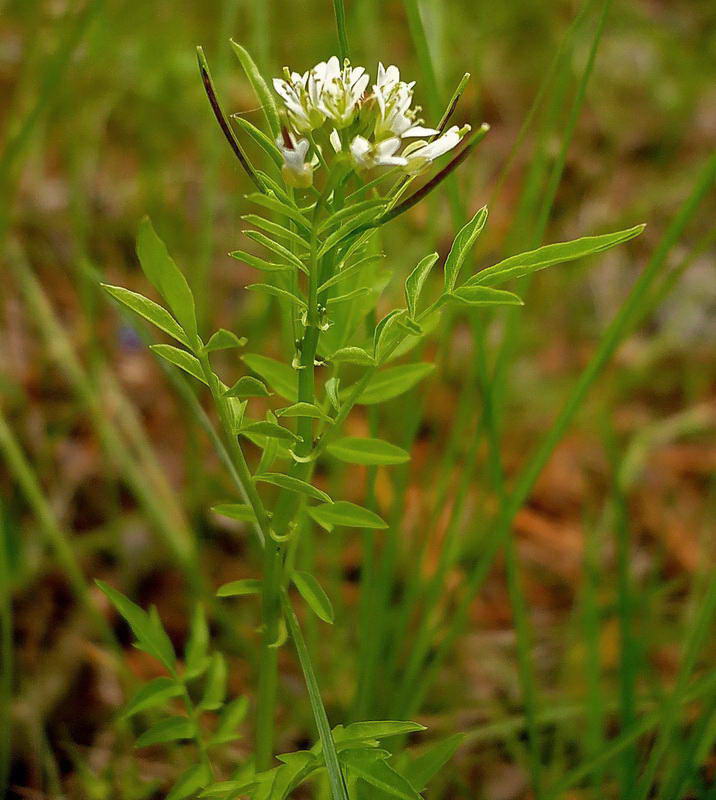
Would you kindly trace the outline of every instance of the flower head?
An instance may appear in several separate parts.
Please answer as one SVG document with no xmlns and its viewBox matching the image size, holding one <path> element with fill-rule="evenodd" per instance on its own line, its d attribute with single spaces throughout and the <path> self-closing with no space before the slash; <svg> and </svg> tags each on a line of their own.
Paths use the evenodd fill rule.
<svg viewBox="0 0 716 800">
<path fill-rule="evenodd" d="M 274 79 L 273 84 L 276 91 L 284 102 L 290 121 L 298 133 L 307 133 L 319 127 L 323 124 L 325 117 L 319 106 L 321 92 L 326 65 L 324 61 L 311 70 L 302 74 L 296 72 L 290 73 L 286 67 L 284 73 L 285 79 Z"/>
<path fill-rule="evenodd" d="M 398 138 L 394 137 L 373 143 L 361 135 L 356 135 L 350 145 L 350 151 L 353 162 L 360 171 L 378 166 L 406 166 L 408 162 L 404 157 L 395 155 L 401 143 Z"/>
<path fill-rule="evenodd" d="M 370 79 L 363 67 L 352 67 L 346 58 L 342 68 L 338 59 L 335 55 L 326 64 L 318 106 L 324 115 L 329 118 L 337 129 L 348 127 L 354 120 L 358 111 L 359 105 Z"/>
<path fill-rule="evenodd" d="M 303 138 L 297 140 L 294 135 L 284 128 L 281 135 L 277 140 L 277 144 L 284 158 L 284 164 L 282 168 L 282 175 L 287 185 L 297 188 L 307 188 L 313 184 L 313 165 L 305 161 L 309 148 L 309 143 L 307 139 Z"/>
<path fill-rule="evenodd" d="M 402 167 L 407 174 L 419 174 L 435 160 L 455 147 L 470 128 L 454 126 L 444 132 L 425 126 L 420 116 L 420 108 L 413 103 L 414 82 L 403 82 L 397 66 L 379 64 L 371 91 L 366 91 L 372 79 L 363 67 L 353 67 L 347 59 L 342 62 L 334 56 L 302 74 L 284 69 L 284 79 L 274 79 L 274 87 L 283 101 L 288 126 L 278 144 L 284 158 L 284 178 L 292 186 L 311 186 L 314 166 L 305 160 L 311 142 L 322 153 L 328 143 L 342 158 L 348 156 L 357 172 L 379 167 Z M 405 139 L 418 139 L 404 147 Z M 330 130 L 321 131 L 327 121 Z"/>
<path fill-rule="evenodd" d="M 431 141 L 417 141 L 408 146 L 403 154 L 407 160 L 406 171 L 411 174 L 418 174 L 428 167 L 433 161 L 456 147 L 471 128 L 468 124 L 461 128 L 455 125 L 450 128 L 441 135 Z"/>
</svg>

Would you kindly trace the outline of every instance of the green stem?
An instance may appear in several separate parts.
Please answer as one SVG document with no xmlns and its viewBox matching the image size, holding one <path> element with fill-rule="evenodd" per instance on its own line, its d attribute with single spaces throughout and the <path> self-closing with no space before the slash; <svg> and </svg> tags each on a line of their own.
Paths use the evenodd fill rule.
<svg viewBox="0 0 716 800">
<path fill-rule="evenodd" d="M 218 379 L 212 371 L 207 353 L 200 347 L 197 354 L 218 411 L 228 450 L 244 491 L 257 519 L 264 546 L 264 574 L 262 586 L 262 639 L 259 663 L 259 680 L 256 722 L 256 766 L 259 771 L 269 768 L 272 756 L 277 685 L 277 643 L 280 614 L 276 585 L 280 547 L 272 538 L 268 515 L 256 488 L 242 449 L 232 430 L 227 402 L 222 395 Z"/>
<path fill-rule="evenodd" d="M 333 800 L 349 800 L 344 777 L 339 762 L 330 726 L 308 650 L 296 616 L 285 591 L 282 595 L 282 602 L 289 632 L 294 643 L 306 684 L 324 755 Z"/>
<path fill-rule="evenodd" d="M 345 59 L 349 58 L 349 47 L 346 28 L 346 17 L 344 4 L 343 0 L 333 0 L 333 4 L 335 16 L 339 48 L 339 53 L 341 61 Z"/>
</svg>

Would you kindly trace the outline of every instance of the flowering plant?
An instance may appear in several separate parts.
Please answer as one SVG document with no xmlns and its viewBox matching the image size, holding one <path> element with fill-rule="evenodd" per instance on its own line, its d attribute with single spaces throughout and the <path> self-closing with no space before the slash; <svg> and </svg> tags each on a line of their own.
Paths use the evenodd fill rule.
<svg viewBox="0 0 716 800">
<path fill-rule="evenodd" d="M 383 268 L 376 232 L 430 194 L 466 157 L 488 129 L 483 125 L 467 139 L 469 125 L 448 127 L 468 76 L 461 82 L 435 128 L 426 127 L 413 100 L 414 84 L 402 81 L 397 67 L 379 65 L 374 84 L 364 69 L 333 57 L 304 73 L 288 72 L 273 83 L 280 105 L 244 47 L 232 44 L 260 101 L 265 118 L 265 131 L 238 115 L 233 128 L 218 101 L 202 50 L 198 64 L 213 112 L 232 149 L 257 190 L 246 198 L 264 212 L 243 218 L 254 227 L 245 236 L 265 253 L 239 249 L 230 255 L 267 276 L 246 288 L 275 299 L 294 334 L 282 361 L 251 352 L 240 359 L 249 372 L 226 384 L 210 360 L 215 351 L 245 347 L 246 339 L 221 328 L 206 339 L 199 329 L 191 288 L 147 219 L 140 226 L 137 251 L 141 267 L 166 306 L 120 287 L 106 286 L 108 292 L 179 343 L 152 345 L 153 351 L 209 388 L 224 433 L 221 449 L 238 497 L 214 510 L 249 525 L 263 550 L 261 577 L 234 581 L 218 589 L 219 597 L 261 595 L 261 638 L 255 720 L 255 755 L 229 775 L 220 775 L 213 751 L 232 740 L 249 704 L 243 698 L 225 701 L 227 666 L 221 652 L 211 652 L 206 618 L 199 607 L 183 657 L 178 657 L 155 612 L 147 613 L 107 585 L 101 586 L 131 626 L 140 647 L 156 657 L 168 674 L 145 685 L 128 705 L 128 714 L 171 710 L 139 738 L 140 746 L 185 739 L 196 742 L 196 760 L 179 779 L 166 800 L 192 796 L 281 800 L 306 780 L 327 780 L 333 800 L 355 797 L 415 799 L 460 743 L 459 735 L 436 743 L 417 757 L 405 752 L 393 758 L 383 741 L 424 729 L 420 724 L 398 720 L 353 722 L 331 728 L 294 604 L 293 588 L 322 622 L 334 623 L 333 607 L 317 576 L 300 568 L 302 531 L 314 524 L 329 531 L 336 527 L 380 530 L 389 527 L 376 509 L 330 497 L 315 479 L 315 465 L 325 459 L 378 467 L 406 463 L 411 454 L 384 439 L 342 436 L 343 424 L 356 406 L 384 403 L 414 388 L 433 368 L 431 364 L 401 361 L 430 330 L 444 307 L 452 303 L 463 309 L 523 304 L 518 295 L 497 286 L 550 266 L 605 250 L 640 233 L 642 227 L 547 246 L 509 257 L 462 280 L 468 257 L 487 220 L 487 208 L 481 208 L 457 233 L 447 256 L 429 253 L 406 274 L 403 303 L 378 319 L 376 307 L 390 276 Z M 273 758 L 278 649 L 290 638 L 296 648 L 319 738 L 311 748 Z M 416 190 L 414 180 L 466 139 L 463 148 Z M 251 141 L 267 156 L 268 170 L 258 169 L 244 147 Z M 441 261 L 442 281 L 433 281 L 430 274 Z"/>
</svg>

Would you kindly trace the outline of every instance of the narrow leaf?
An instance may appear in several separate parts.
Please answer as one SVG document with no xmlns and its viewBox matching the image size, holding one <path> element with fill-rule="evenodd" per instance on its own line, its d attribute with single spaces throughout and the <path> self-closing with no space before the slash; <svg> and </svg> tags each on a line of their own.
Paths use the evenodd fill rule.
<svg viewBox="0 0 716 800">
<path fill-rule="evenodd" d="M 240 431 L 241 435 L 256 434 L 291 442 L 300 441 L 300 437 L 282 426 L 268 421 L 258 421 L 245 426 Z"/>
<path fill-rule="evenodd" d="M 372 366 L 376 363 L 372 355 L 368 353 L 365 349 L 355 346 L 347 346 L 339 349 L 330 356 L 329 361 L 337 363 L 350 363 L 365 366 Z"/>
<path fill-rule="evenodd" d="M 248 699 L 246 696 L 242 696 L 225 705 L 220 714 L 218 723 L 210 741 L 212 745 L 220 744 L 235 740 L 238 736 L 236 729 L 246 716 L 249 706 Z"/>
<path fill-rule="evenodd" d="M 475 215 L 456 235 L 446 261 L 444 269 L 444 282 L 446 291 L 451 293 L 455 286 L 461 269 L 466 258 L 483 229 L 486 222 L 488 213 L 487 208 L 483 206 Z"/>
<path fill-rule="evenodd" d="M 276 417 L 287 417 L 291 418 L 298 417 L 304 417 L 316 419 L 320 419 L 326 421 L 330 421 L 330 417 L 323 412 L 317 405 L 305 402 L 299 402 L 283 408 L 275 410 Z"/>
<path fill-rule="evenodd" d="M 219 597 L 226 597 L 243 596 L 256 594 L 260 594 L 262 585 L 260 580 L 256 579 L 241 579 L 224 584 L 217 590 L 216 595 Z"/>
<path fill-rule="evenodd" d="M 278 394 L 292 402 L 297 402 L 297 382 L 296 371 L 289 365 L 259 354 L 248 354 L 241 357 L 245 364 L 253 371 L 263 378 Z"/>
<path fill-rule="evenodd" d="M 222 706 L 226 691 L 227 669 L 224 657 L 220 652 L 214 652 L 207 673 L 204 691 L 199 708 L 207 710 L 215 710 Z"/>
<path fill-rule="evenodd" d="M 292 220 L 304 231 L 309 235 L 311 231 L 311 227 L 299 209 L 284 202 L 275 197 L 257 193 L 247 195 L 247 199 L 280 215 L 287 216 Z"/>
<path fill-rule="evenodd" d="M 513 256 L 475 274 L 467 282 L 465 286 L 492 285 L 523 276 L 556 264 L 570 261 L 602 252 L 637 236 L 644 230 L 645 225 L 638 225 L 628 229 L 598 236 L 584 237 L 571 241 L 547 245 L 540 248 Z"/>
<path fill-rule="evenodd" d="M 259 231 L 254 231 L 250 230 L 245 232 L 246 236 L 264 247 L 280 257 L 281 260 L 293 265 L 302 272 L 307 273 L 308 271 L 303 262 L 289 249 Z"/>
<path fill-rule="evenodd" d="M 160 305 L 140 294 L 121 287 L 102 283 L 101 285 L 110 295 L 133 311 L 159 328 L 189 348 L 191 346 L 185 333 L 173 317 Z"/>
<path fill-rule="evenodd" d="M 368 783 L 385 792 L 390 796 L 400 798 L 400 800 L 421 800 L 420 796 L 406 779 L 394 770 L 383 758 L 377 757 L 373 752 L 366 750 L 346 750 L 341 755 L 341 759 L 348 767 L 353 772 Z"/>
<path fill-rule="evenodd" d="M 392 465 L 406 463 L 410 458 L 410 454 L 401 448 L 380 439 L 372 438 L 346 437 L 328 444 L 327 449 L 330 454 L 342 461 L 355 464 L 370 465 Z"/>
<path fill-rule="evenodd" d="M 280 133 L 280 123 L 278 111 L 272 94 L 261 73 L 246 48 L 232 39 L 230 43 L 233 50 L 240 62 L 248 79 L 252 86 L 265 116 L 273 137 L 277 138 Z"/>
<path fill-rule="evenodd" d="M 310 243 L 297 232 L 285 227 L 278 222 L 272 221 L 255 214 L 247 214 L 242 217 L 243 220 L 256 227 L 261 229 L 275 237 L 282 238 L 292 243 L 297 247 L 299 251 L 307 251 Z"/>
<path fill-rule="evenodd" d="M 266 272 L 290 272 L 295 270 L 295 266 L 287 263 L 271 262 L 242 250 L 229 252 L 230 256 L 258 270 Z"/>
<path fill-rule="evenodd" d="M 321 525 L 329 530 L 335 525 L 358 528 L 383 529 L 388 527 L 387 523 L 372 511 L 347 501 L 339 501 L 334 503 L 308 508 L 309 514 Z"/>
<path fill-rule="evenodd" d="M 245 346 L 248 340 L 244 337 L 239 337 L 232 332 L 220 327 L 210 338 L 205 347 L 206 352 L 208 352 Z"/>
<path fill-rule="evenodd" d="M 298 306 L 303 309 L 307 308 L 304 300 L 298 296 L 287 290 L 270 284 L 259 283 L 249 285 L 245 288 L 250 291 L 261 292 L 281 299 Z"/>
<path fill-rule="evenodd" d="M 247 119 L 239 114 L 232 114 L 231 118 L 236 126 L 240 128 L 242 132 L 248 135 L 269 157 L 273 162 L 276 167 L 281 168 L 284 162 L 281 154 L 275 144 L 265 133 L 255 126 Z M 263 178 L 263 173 L 259 173 Z"/>
<path fill-rule="evenodd" d="M 439 257 L 438 253 L 432 253 L 421 260 L 406 279 L 405 286 L 405 295 L 409 314 L 411 318 L 415 318 L 417 313 L 418 305 L 423 286 L 432 268 L 437 261 Z"/>
<path fill-rule="evenodd" d="M 321 490 L 302 480 L 289 475 L 274 473 L 267 473 L 256 476 L 255 481 L 260 482 L 269 483 L 289 491 L 307 496 L 325 503 L 332 503 L 330 496 Z"/>
<path fill-rule="evenodd" d="M 434 744 L 429 747 L 411 761 L 402 771 L 404 776 L 417 791 L 423 791 L 429 782 L 452 757 L 464 739 L 464 734 L 458 733 Z"/>
<path fill-rule="evenodd" d="M 219 504 L 212 507 L 211 510 L 219 515 L 242 521 L 255 522 L 256 518 L 252 508 L 248 505 L 242 504 Z"/>
<path fill-rule="evenodd" d="M 165 705 L 167 700 L 182 694 L 182 687 L 173 680 L 167 677 L 159 677 L 149 682 L 140 688 L 128 703 L 122 714 L 125 719 L 139 712 Z"/>
<path fill-rule="evenodd" d="M 366 405 L 380 403 L 398 396 L 409 390 L 434 370 L 434 365 L 425 363 L 416 363 L 391 367 L 376 373 L 367 386 L 359 396 L 356 402 Z"/>
<path fill-rule="evenodd" d="M 137 748 L 184 739 L 190 739 L 194 737 L 196 733 L 196 728 L 194 723 L 186 717 L 174 716 L 161 720 L 153 725 L 138 738 L 135 745 Z"/>
<path fill-rule="evenodd" d="M 236 397 L 243 399 L 253 397 L 269 397 L 270 393 L 263 382 L 251 376 L 243 376 L 229 389 L 224 394 L 225 397 Z"/>
<path fill-rule="evenodd" d="M 367 721 L 355 722 L 336 730 L 335 738 L 342 743 L 355 740 L 359 741 L 375 739 L 379 740 L 396 736 L 403 736 L 410 733 L 426 730 L 425 726 L 415 722 L 403 721 L 384 720 L 382 721 Z"/>
<path fill-rule="evenodd" d="M 197 328 L 194 299 L 186 279 L 169 254 L 166 247 L 155 231 L 148 217 L 144 217 L 140 224 L 137 240 L 137 253 L 143 270 L 148 279 L 168 304 L 176 318 L 192 342 L 197 335 Z"/>
<path fill-rule="evenodd" d="M 292 574 L 292 579 L 294 584 L 303 598 L 309 606 L 320 619 L 330 624 L 334 623 L 334 613 L 331 601 L 318 581 L 313 575 L 307 572 L 297 571 Z"/>
<path fill-rule="evenodd" d="M 150 345 L 150 349 L 158 355 L 169 362 L 179 367 L 203 383 L 207 384 L 199 361 L 192 355 L 186 351 L 167 344 L 158 344 L 154 345 Z"/>
<path fill-rule="evenodd" d="M 196 795 L 197 792 L 205 787 L 212 779 L 211 769 L 207 763 L 200 763 L 189 768 L 181 775 L 167 796 L 165 800 L 183 800 L 192 795 Z"/>
<path fill-rule="evenodd" d="M 515 305 L 524 305 L 524 301 L 517 295 L 511 292 L 495 289 L 485 286 L 463 286 L 453 291 L 450 296 L 466 304 L 474 306 Z"/>
</svg>

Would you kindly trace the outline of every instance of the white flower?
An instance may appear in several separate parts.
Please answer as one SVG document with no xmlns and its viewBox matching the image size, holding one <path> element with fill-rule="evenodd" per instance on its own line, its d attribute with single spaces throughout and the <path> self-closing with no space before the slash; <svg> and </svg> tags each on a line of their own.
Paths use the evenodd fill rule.
<svg viewBox="0 0 716 800">
<path fill-rule="evenodd" d="M 289 74 L 288 67 L 284 69 L 285 79 L 274 79 L 273 84 L 276 91 L 283 100 L 290 120 L 294 128 L 300 133 L 308 133 L 322 125 L 325 117 L 319 106 L 321 92 L 326 69 L 326 62 L 321 62 L 311 70 L 302 74 L 294 72 Z"/>
<path fill-rule="evenodd" d="M 325 116 L 329 118 L 337 129 L 345 128 L 353 122 L 357 113 L 359 105 L 370 79 L 363 67 L 352 67 L 347 59 L 341 69 L 339 59 L 334 56 L 326 63 L 323 78 L 318 107 Z"/>
<path fill-rule="evenodd" d="M 418 109 L 412 107 L 414 82 L 406 83 L 400 80 L 400 73 L 396 66 L 390 65 L 387 69 L 379 62 L 377 81 L 373 88 L 373 94 L 378 106 L 378 116 L 373 133 L 377 140 L 387 137 L 397 136 L 402 138 L 433 135 L 438 132 L 434 129 L 426 128 L 416 124 Z"/>
<path fill-rule="evenodd" d="M 279 137 L 276 142 L 284 158 L 284 164 L 282 168 L 282 176 L 287 185 L 297 188 L 307 188 L 313 184 L 313 165 L 305 161 L 309 146 L 308 139 L 302 138 L 297 140 L 292 134 L 284 130 L 284 135 Z"/>
<path fill-rule="evenodd" d="M 417 174 L 426 168 L 435 160 L 456 147 L 470 129 L 469 124 L 460 128 L 453 126 L 437 138 L 430 142 L 424 141 L 415 142 L 408 146 L 403 154 L 407 161 L 406 171 L 412 174 Z"/>
<path fill-rule="evenodd" d="M 409 163 L 405 157 L 394 155 L 400 145 L 400 139 L 393 137 L 373 144 L 363 136 L 357 135 L 350 143 L 350 152 L 354 163 L 358 169 L 368 169 L 378 166 L 405 166 Z"/>
</svg>

